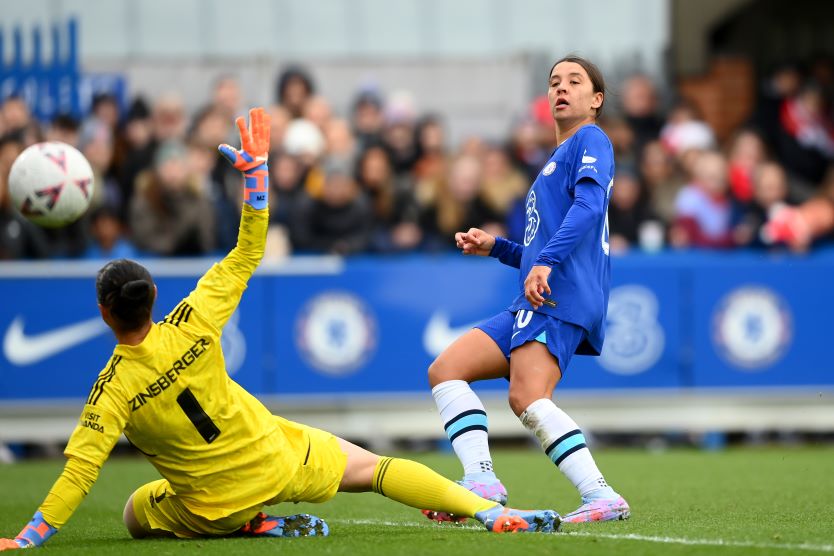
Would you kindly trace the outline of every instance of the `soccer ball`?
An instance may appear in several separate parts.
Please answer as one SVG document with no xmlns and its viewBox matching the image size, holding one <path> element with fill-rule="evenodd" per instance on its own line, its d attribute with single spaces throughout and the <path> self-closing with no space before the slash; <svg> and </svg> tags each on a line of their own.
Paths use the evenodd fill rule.
<svg viewBox="0 0 834 556">
<path fill-rule="evenodd" d="M 13 204 L 22 215 L 36 224 L 47 227 L 60 227 L 76 221 L 88 208 L 94 192 L 93 173 L 88 161 L 77 149 L 65 143 L 53 141 L 35 144 L 24 150 L 13 163 L 9 176 L 9 191 Z"/>
</svg>

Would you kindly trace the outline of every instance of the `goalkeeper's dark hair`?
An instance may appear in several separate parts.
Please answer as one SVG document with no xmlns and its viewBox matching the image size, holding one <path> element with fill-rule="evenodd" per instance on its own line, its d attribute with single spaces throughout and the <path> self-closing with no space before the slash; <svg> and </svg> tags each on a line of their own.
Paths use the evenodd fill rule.
<svg viewBox="0 0 834 556">
<path fill-rule="evenodd" d="M 114 322 L 114 328 L 121 332 L 137 330 L 146 324 L 150 319 L 155 298 L 154 283 L 148 270 L 136 262 L 126 259 L 119 259 L 110 262 L 100 269 L 97 275 L 96 282 L 97 299 L 99 304 L 109 309 Z"/>
</svg>

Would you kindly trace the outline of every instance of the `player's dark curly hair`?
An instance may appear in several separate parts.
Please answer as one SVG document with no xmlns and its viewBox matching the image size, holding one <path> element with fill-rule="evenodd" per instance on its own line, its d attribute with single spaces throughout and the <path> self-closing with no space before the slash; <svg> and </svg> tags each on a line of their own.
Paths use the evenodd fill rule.
<svg viewBox="0 0 834 556">
<path fill-rule="evenodd" d="M 605 82 L 602 73 L 596 65 L 585 58 L 572 54 L 562 58 L 555 62 L 548 73 L 548 79 L 557 65 L 563 62 L 571 62 L 580 65 L 586 72 L 591 81 L 594 93 L 603 92 L 603 99 L 602 103 L 596 112 L 595 116 L 598 120 L 602 112 L 604 104 L 604 98 L 606 91 Z"/>
<path fill-rule="evenodd" d="M 114 328 L 120 331 L 131 331 L 139 329 L 150 320 L 155 297 L 154 284 L 149 271 L 141 265 L 128 259 L 118 259 L 108 263 L 98 271 L 96 282 L 97 299 L 99 304 L 109 309 L 114 321 Z"/>
</svg>

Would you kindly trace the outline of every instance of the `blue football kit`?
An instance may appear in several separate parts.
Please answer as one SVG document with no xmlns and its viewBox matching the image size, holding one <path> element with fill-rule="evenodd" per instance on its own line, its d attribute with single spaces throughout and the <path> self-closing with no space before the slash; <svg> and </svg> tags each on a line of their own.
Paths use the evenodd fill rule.
<svg viewBox="0 0 834 556">
<path fill-rule="evenodd" d="M 563 373 L 573 353 L 599 355 L 603 346 L 610 279 L 607 209 L 612 189 L 615 166 L 612 145 L 604 132 L 597 125 L 586 125 L 556 148 L 534 182 L 526 198 L 526 223 L 523 245 L 498 237 L 490 254 L 505 264 L 519 268 L 519 293 L 507 310 L 476 326 L 489 335 L 508 357 L 512 349 L 530 341 L 539 341 L 546 344 L 553 355 L 558 358 Z M 524 282 L 532 267 L 541 265 L 552 268 L 548 283 L 552 293 L 536 311 L 524 297 Z"/>
</svg>

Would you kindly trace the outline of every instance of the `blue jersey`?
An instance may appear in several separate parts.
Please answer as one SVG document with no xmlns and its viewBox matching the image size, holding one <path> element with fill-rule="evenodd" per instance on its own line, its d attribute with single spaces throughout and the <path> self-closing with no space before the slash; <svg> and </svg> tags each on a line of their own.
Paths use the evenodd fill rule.
<svg viewBox="0 0 834 556">
<path fill-rule="evenodd" d="M 585 125 L 556 149 L 532 185 L 526 200 L 526 224 L 523 248 L 502 240 L 493 254 L 506 263 L 519 267 L 519 294 L 508 309 L 513 311 L 533 309 L 524 296 L 524 282 L 533 265 L 546 265 L 552 268 L 548 282 L 552 293 L 537 311 L 582 327 L 588 332 L 588 340 L 577 348 L 577 353 L 598 355 L 603 346 L 610 281 L 607 211 L 615 171 L 613 149 L 609 139 L 597 125 Z"/>
</svg>

